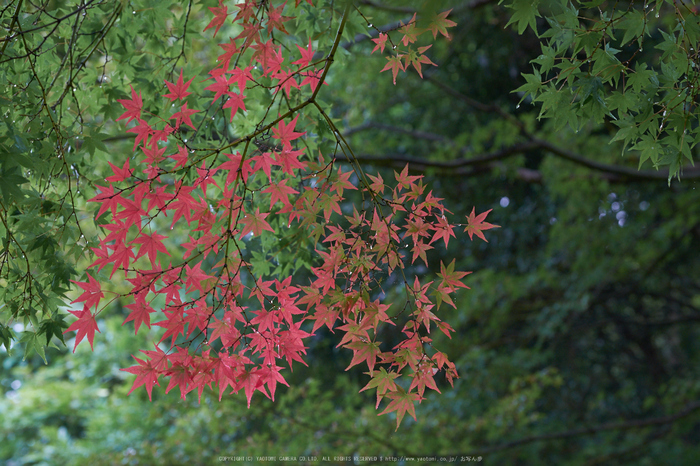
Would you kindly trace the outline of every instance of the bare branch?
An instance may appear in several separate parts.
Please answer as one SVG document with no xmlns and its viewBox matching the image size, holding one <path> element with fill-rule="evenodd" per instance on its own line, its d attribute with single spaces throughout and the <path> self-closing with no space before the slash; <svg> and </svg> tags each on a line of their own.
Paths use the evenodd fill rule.
<svg viewBox="0 0 700 466">
<path fill-rule="evenodd" d="M 348 49 L 357 44 L 370 39 L 378 37 L 380 33 L 384 33 L 397 29 L 410 21 L 412 17 L 410 16 L 400 20 L 375 28 L 367 34 L 357 34 L 353 40 L 342 43 L 341 47 Z M 462 11 L 475 10 L 494 2 L 495 4 L 496 0 L 472 0 L 463 3 L 453 8 L 453 14 L 457 14 Z M 359 3 L 366 5 L 390 11 L 400 12 L 410 14 L 419 12 L 411 8 L 386 6 L 370 0 L 363 0 Z"/>
<path fill-rule="evenodd" d="M 418 12 L 414 8 L 406 7 L 395 6 L 382 4 L 378 2 L 370 0 L 360 0 L 358 3 L 361 5 L 366 5 L 378 9 L 386 11 L 401 13 L 412 14 Z"/>
<path fill-rule="evenodd" d="M 637 429 L 654 426 L 670 424 L 690 415 L 700 409 L 700 401 L 696 401 L 686 405 L 685 407 L 676 413 L 671 415 L 645 419 L 620 422 L 608 423 L 596 426 L 548 434 L 532 436 L 490 447 L 474 452 L 469 455 L 477 456 L 504 450 L 539 441 L 557 440 L 588 435 L 593 435 L 601 432 L 615 430 L 626 430 Z"/>
<path fill-rule="evenodd" d="M 343 132 L 346 137 L 356 133 L 372 129 L 376 129 L 394 132 L 404 134 L 419 139 L 423 139 L 452 144 L 452 142 L 447 138 L 441 135 L 434 133 L 415 130 L 409 130 L 396 126 L 373 122 L 368 122 L 358 126 L 349 128 Z"/>
</svg>

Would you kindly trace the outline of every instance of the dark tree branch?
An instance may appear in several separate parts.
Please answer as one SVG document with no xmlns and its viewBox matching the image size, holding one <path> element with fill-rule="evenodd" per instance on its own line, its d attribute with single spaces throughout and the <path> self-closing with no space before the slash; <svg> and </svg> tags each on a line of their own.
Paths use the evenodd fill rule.
<svg viewBox="0 0 700 466">
<path fill-rule="evenodd" d="M 409 14 L 417 13 L 416 9 L 409 7 L 404 7 L 388 5 L 382 4 L 378 2 L 370 0 L 360 0 L 358 3 L 361 5 L 365 5 L 381 10 L 392 12 L 402 13 Z"/>
<path fill-rule="evenodd" d="M 394 132 L 404 134 L 419 139 L 424 139 L 439 142 L 448 143 L 452 144 L 452 141 L 444 136 L 434 133 L 415 130 L 409 130 L 396 126 L 373 122 L 368 122 L 361 125 L 346 129 L 343 133 L 346 137 L 356 133 L 372 129 L 376 129 Z"/>
<path fill-rule="evenodd" d="M 688 404 L 682 409 L 676 413 L 671 415 L 652 418 L 620 422 L 608 423 L 596 426 L 555 433 L 532 436 L 490 447 L 474 452 L 470 453 L 471 456 L 483 455 L 504 450 L 539 441 L 557 440 L 595 434 L 602 432 L 614 430 L 629 430 L 662 425 L 670 424 L 690 415 L 700 409 L 700 401 L 696 401 Z"/>
<path fill-rule="evenodd" d="M 465 158 L 449 161 L 436 161 L 411 157 L 399 154 L 393 154 L 381 156 L 376 156 L 365 154 L 357 154 L 357 160 L 361 162 L 379 166 L 403 167 L 407 162 L 414 170 L 424 170 L 428 168 L 435 168 L 457 173 L 456 169 L 467 167 L 482 166 L 492 162 L 504 159 L 514 155 L 540 147 L 537 144 L 529 142 L 528 143 L 518 144 L 493 152 L 469 158 Z"/>
<path fill-rule="evenodd" d="M 513 115 L 505 111 L 496 105 L 487 105 L 467 96 L 432 77 L 426 76 L 426 79 L 453 97 L 460 99 L 468 105 L 480 111 L 487 113 L 495 113 L 515 125 L 528 140 L 554 155 L 591 169 L 605 173 L 610 181 L 623 181 L 627 179 L 638 180 L 667 180 L 669 176 L 669 170 L 638 170 L 633 168 L 601 163 L 586 158 L 567 149 L 562 148 L 542 139 L 538 138 L 528 131 L 521 122 Z M 683 178 L 688 179 L 700 179 L 700 168 L 693 167 L 683 170 Z"/>
<path fill-rule="evenodd" d="M 531 141 L 538 143 L 540 147 L 557 156 L 588 168 L 595 170 L 612 174 L 624 178 L 643 180 L 667 180 L 669 175 L 668 169 L 656 171 L 654 170 L 639 170 L 632 168 L 600 163 L 586 158 L 573 152 L 555 145 L 547 141 L 532 137 Z M 688 179 L 695 179 L 700 178 L 700 169 L 695 167 L 687 168 L 683 171 L 683 178 Z"/>
<path fill-rule="evenodd" d="M 357 34 L 353 40 L 342 43 L 341 47 L 348 49 L 357 44 L 379 36 L 379 34 L 398 29 L 402 24 L 406 24 L 412 19 L 412 15 L 401 20 L 393 22 L 379 27 L 375 27 L 369 34 Z M 492 3 L 496 3 L 496 0 L 473 0 L 463 3 L 453 8 L 453 14 L 458 14 L 462 11 L 470 10 L 474 10 Z M 370 0 L 361 0 L 359 4 L 365 5 L 384 10 L 410 14 L 419 12 L 411 8 L 401 7 L 386 6 Z"/>
</svg>

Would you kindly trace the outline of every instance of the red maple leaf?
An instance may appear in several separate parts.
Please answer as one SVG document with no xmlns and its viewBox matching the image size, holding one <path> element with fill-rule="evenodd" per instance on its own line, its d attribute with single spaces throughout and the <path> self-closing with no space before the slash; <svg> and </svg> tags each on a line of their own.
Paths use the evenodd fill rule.
<svg viewBox="0 0 700 466">
<path fill-rule="evenodd" d="M 117 219 L 124 219 L 127 228 L 132 225 L 140 223 L 142 215 L 146 215 L 142 208 L 140 204 L 129 199 L 121 199 L 120 202 L 124 207 L 124 209 L 118 212 L 116 216 Z"/>
<path fill-rule="evenodd" d="M 178 80 L 176 84 L 171 83 L 166 80 L 165 82 L 170 92 L 171 93 L 163 95 L 163 96 L 173 101 L 180 99 L 183 99 L 192 93 L 187 91 L 187 89 L 194 78 L 191 79 L 186 83 L 183 82 L 183 72 L 182 67 L 180 73 Z"/>
<path fill-rule="evenodd" d="M 210 22 L 203 31 L 205 31 L 213 27 L 216 27 L 214 35 L 214 38 L 221 26 L 225 23 L 227 15 L 227 6 L 223 6 L 223 0 L 219 0 L 219 7 L 209 7 L 209 10 L 214 14 L 214 18 Z"/>
<path fill-rule="evenodd" d="M 381 72 L 385 71 L 390 70 L 392 71 L 393 79 L 393 84 L 396 84 L 396 78 L 399 71 L 405 71 L 404 65 L 401 60 L 403 56 L 401 53 L 396 55 L 387 57 L 388 62 L 385 66 L 381 71 Z"/>
<path fill-rule="evenodd" d="M 422 71 L 422 64 L 428 64 L 438 66 L 428 58 L 424 53 L 428 49 L 433 45 L 429 45 L 427 46 L 418 48 L 417 52 L 411 50 L 409 54 L 404 55 L 405 64 L 403 65 L 405 70 L 410 64 L 415 68 L 421 78 L 423 78 Z"/>
<path fill-rule="evenodd" d="M 87 275 L 88 279 L 88 282 L 80 282 L 69 280 L 81 288 L 85 291 L 80 296 L 71 302 L 71 304 L 78 302 L 84 302 L 84 306 L 87 308 L 98 305 L 100 300 L 105 296 L 101 289 L 100 283 L 90 275 Z"/>
<path fill-rule="evenodd" d="M 142 385 L 145 385 L 149 398 L 149 401 L 152 401 L 152 391 L 154 384 L 159 386 L 158 377 L 161 375 L 159 370 L 154 365 L 152 360 L 143 360 L 132 356 L 137 361 L 138 365 L 127 368 L 119 369 L 122 371 L 128 372 L 137 376 L 128 394 L 131 394 L 134 390 Z"/>
<path fill-rule="evenodd" d="M 247 44 L 258 42 L 260 39 L 260 31 L 263 29 L 259 22 L 253 22 L 242 23 L 243 29 L 239 35 L 234 38 L 236 40 L 242 39 L 246 45 Z"/>
<path fill-rule="evenodd" d="M 119 121 L 123 119 L 127 119 L 127 124 L 134 119 L 140 119 L 141 112 L 143 105 L 141 94 L 137 94 L 131 85 L 131 89 L 132 99 L 118 99 L 118 102 L 127 109 L 116 121 Z"/>
<path fill-rule="evenodd" d="M 293 18 L 287 17 L 282 16 L 282 11 L 286 5 L 286 1 L 285 3 L 276 8 L 268 7 L 268 13 L 267 28 L 270 33 L 274 28 L 286 34 L 288 34 L 287 30 L 284 27 L 283 23 Z"/>
<path fill-rule="evenodd" d="M 416 387 L 417 389 L 418 396 L 422 398 L 426 387 L 438 392 L 441 393 L 436 384 L 433 378 L 437 371 L 430 363 L 425 364 L 421 364 L 418 371 L 414 375 L 413 380 L 409 388 L 409 391 Z"/>
<path fill-rule="evenodd" d="M 250 320 L 250 324 L 258 326 L 258 332 L 264 332 L 268 329 L 275 329 L 275 323 L 278 323 L 280 319 L 279 314 L 276 309 L 268 310 L 264 308 L 258 311 L 252 311 L 252 314 L 255 314 L 255 317 Z"/>
<path fill-rule="evenodd" d="M 296 132 L 294 131 L 296 123 L 298 119 L 298 114 L 290 122 L 285 124 L 283 120 L 280 120 L 277 127 L 273 128 L 273 132 L 274 138 L 278 139 L 284 145 L 290 144 L 291 146 L 291 141 L 300 137 L 306 133 L 302 132 Z"/>
<path fill-rule="evenodd" d="M 252 1 L 246 0 L 234 6 L 240 10 L 235 17 L 234 22 L 238 22 L 239 20 L 244 23 L 248 23 L 255 17 L 257 10 L 258 5 L 256 1 Z"/>
<path fill-rule="evenodd" d="M 195 181 L 193 185 L 199 187 L 205 194 L 208 185 L 212 184 L 218 188 L 219 186 L 215 181 L 213 177 L 215 173 L 220 169 L 218 168 L 207 168 L 205 163 L 203 160 L 201 167 L 197 167 L 196 169 L 198 177 Z"/>
<path fill-rule="evenodd" d="M 267 73 L 269 69 L 269 62 L 275 59 L 275 54 L 276 50 L 274 42 L 271 40 L 264 42 L 256 41 L 251 47 L 254 51 L 251 59 L 260 63 L 264 72 Z"/>
<path fill-rule="evenodd" d="M 265 281 L 259 278 L 256 280 L 256 284 L 249 296 L 250 297 L 256 296 L 260 302 L 263 307 L 266 303 L 271 303 L 272 301 L 265 298 L 265 296 L 276 296 L 277 294 L 270 286 L 275 282 L 271 281 Z"/>
<path fill-rule="evenodd" d="M 196 202 L 189 193 L 195 189 L 191 186 L 177 186 L 175 191 L 177 194 L 174 201 L 170 204 L 169 208 L 175 211 L 173 221 L 171 226 L 175 224 L 183 215 L 189 225 L 191 221 L 192 217 L 192 211 L 196 203 Z"/>
<path fill-rule="evenodd" d="M 300 74 L 305 77 L 300 84 L 300 88 L 308 84 L 312 92 L 314 92 L 320 81 L 321 77 L 323 73 L 323 69 L 316 69 L 314 70 L 309 70 Z M 328 85 L 328 82 L 324 82 L 325 85 Z"/>
<path fill-rule="evenodd" d="M 416 181 L 423 177 L 421 176 L 409 176 L 408 171 L 409 167 L 407 163 L 401 173 L 394 172 L 396 180 L 398 183 L 398 187 L 406 189 L 410 188 L 410 185 Z"/>
<path fill-rule="evenodd" d="M 272 166 L 277 164 L 277 161 L 271 156 L 275 155 L 271 152 L 265 152 L 260 155 L 256 156 L 251 159 L 251 162 L 255 161 L 255 166 L 254 171 L 256 172 L 262 170 L 268 178 L 271 183 L 272 179 L 271 172 Z"/>
<path fill-rule="evenodd" d="M 182 399 L 184 400 L 187 394 L 195 388 L 190 370 L 189 364 L 175 364 L 168 370 L 167 375 L 170 376 L 170 380 L 165 392 L 167 394 L 171 390 L 177 386 L 180 390 Z M 182 350 L 186 351 L 185 349 L 180 347 L 178 351 Z"/>
<path fill-rule="evenodd" d="M 154 132 L 153 128 L 145 121 L 141 119 L 137 120 L 139 124 L 127 130 L 127 132 L 131 132 L 136 133 L 135 143 L 133 150 L 135 151 L 137 146 L 142 141 L 144 145 L 148 144 L 148 139 Z"/>
<path fill-rule="evenodd" d="M 158 251 L 162 252 L 167 255 L 171 255 L 161 240 L 169 237 L 155 233 L 149 236 L 147 233 L 142 233 L 136 239 L 132 240 L 130 244 L 142 244 L 137 255 L 136 254 L 136 259 L 146 254 L 148 254 L 152 267 L 155 267 L 156 260 Z"/>
<path fill-rule="evenodd" d="M 229 97 L 222 107 L 224 109 L 231 108 L 230 122 L 231 121 L 239 109 L 246 113 L 247 110 L 244 102 L 245 96 L 242 94 L 236 94 L 238 93 L 228 91 L 226 94 Z"/>
<path fill-rule="evenodd" d="M 210 343 L 220 337 L 222 345 L 227 348 L 236 342 L 240 337 L 240 333 L 234 325 L 235 321 L 234 313 L 228 310 L 220 321 L 216 317 L 212 317 L 212 321 L 209 325 L 213 330 L 209 338 Z"/>
<path fill-rule="evenodd" d="M 299 156 L 304 154 L 304 149 L 296 150 L 292 149 L 291 145 L 284 145 L 282 151 L 276 154 L 277 162 L 278 165 L 282 166 L 284 172 L 290 175 L 294 175 L 293 169 L 306 169 L 307 163 L 299 161 Z"/>
<path fill-rule="evenodd" d="M 372 184 L 369 187 L 371 190 L 379 194 L 383 194 L 385 188 L 384 181 L 380 173 L 379 174 L 378 172 L 376 177 L 370 174 L 366 175 L 372 180 Z"/>
<path fill-rule="evenodd" d="M 212 100 L 213 103 L 220 97 L 229 92 L 230 83 L 234 82 L 232 78 L 227 78 L 221 75 L 219 75 L 214 77 L 215 83 L 211 84 L 204 89 L 209 90 L 215 92 L 215 96 Z"/>
<path fill-rule="evenodd" d="M 162 312 L 166 316 L 166 320 L 154 323 L 154 325 L 165 328 L 166 330 L 159 343 L 170 337 L 171 339 L 171 348 L 175 345 L 175 341 L 180 334 L 184 335 L 185 331 L 184 327 L 186 323 L 184 319 L 182 307 L 180 306 L 175 307 L 171 306 Z"/>
<path fill-rule="evenodd" d="M 174 168 L 183 167 L 187 164 L 188 158 L 187 148 L 177 145 L 178 153 L 174 154 L 168 156 L 177 162 Z"/>
<path fill-rule="evenodd" d="M 243 160 L 242 156 L 238 151 L 236 154 L 225 153 L 229 160 L 223 163 L 217 168 L 220 170 L 229 172 L 226 179 L 226 185 L 229 185 L 235 181 L 240 173 L 241 177 L 244 182 L 247 182 L 250 173 L 254 172 L 250 164 L 250 160 L 248 159 Z"/>
<path fill-rule="evenodd" d="M 403 45 L 406 46 L 416 41 L 418 36 L 422 31 L 416 28 L 416 14 L 415 12 L 412 18 L 406 25 L 403 25 L 403 22 L 399 23 L 403 26 L 399 30 L 400 33 L 404 34 L 402 41 Z"/>
<path fill-rule="evenodd" d="M 165 210 L 166 204 L 175 197 L 171 194 L 165 192 L 166 186 L 156 187 L 156 188 L 146 194 L 145 198 L 149 200 L 147 208 L 147 212 L 151 210 L 153 207 L 157 207 L 161 211 L 163 211 L 165 216 L 167 216 L 167 212 Z"/>
<path fill-rule="evenodd" d="M 278 382 L 283 384 L 289 387 L 289 385 L 279 371 L 282 367 L 270 364 L 271 365 L 264 366 L 260 371 L 261 379 L 267 386 L 270 392 L 270 397 L 273 402 L 276 389 L 276 385 Z"/>
<path fill-rule="evenodd" d="M 95 331 L 100 332 L 96 322 L 95 317 L 86 305 L 83 310 L 77 311 L 69 310 L 69 312 L 78 318 L 68 329 L 62 333 L 67 333 L 73 331 L 77 332 L 75 345 L 73 352 L 75 352 L 75 350 L 84 337 L 87 336 L 92 351 Z"/>
<path fill-rule="evenodd" d="M 493 209 L 491 209 L 475 217 L 475 209 L 474 207 L 471 213 L 467 218 L 469 222 L 465 228 L 464 232 L 468 232 L 471 241 L 474 234 L 478 237 L 487 242 L 488 242 L 484 236 L 483 231 L 494 228 L 499 228 L 500 226 L 491 224 L 484 221 L 489 212 Z"/>
<path fill-rule="evenodd" d="M 388 39 L 388 35 L 384 33 L 380 33 L 378 38 L 372 39 L 372 41 L 376 44 L 374 48 L 371 53 L 374 53 L 378 48 L 382 54 L 385 47 L 386 43 Z"/>
<path fill-rule="evenodd" d="M 372 388 L 376 388 L 377 392 L 377 399 L 376 407 L 377 409 L 383 396 L 387 391 L 392 392 L 397 390 L 397 387 L 394 381 L 399 374 L 395 372 L 391 372 L 387 373 L 385 369 L 381 366 L 377 374 L 373 375 L 371 380 L 365 387 L 360 390 L 360 392 Z"/>
<path fill-rule="evenodd" d="M 257 207 L 255 213 L 249 213 L 240 221 L 244 226 L 240 235 L 241 238 L 252 232 L 255 236 L 259 236 L 264 230 L 275 232 L 265 220 L 269 213 L 261 213 Z"/>
<path fill-rule="evenodd" d="M 201 262 L 195 265 L 194 267 L 186 266 L 186 281 L 185 283 L 188 291 L 199 290 L 200 294 L 209 291 L 204 289 L 207 285 L 207 281 L 213 277 L 209 276 L 201 270 Z"/>
<path fill-rule="evenodd" d="M 224 53 L 218 57 L 217 56 L 217 61 L 222 62 L 223 70 L 218 70 L 224 73 L 224 70 L 228 68 L 230 61 L 233 56 L 239 52 L 238 47 L 233 38 L 230 38 L 230 42 L 228 44 L 224 43 L 216 44 L 225 51 Z"/>
<path fill-rule="evenodd" d="M 287 180 L 285 179 L 277 183 L 272 183 L 269 188 L 262 191 L 264 193 L 270 193 L 271 197 L 270 204 L 270 208 L 271 210 L 275 203 L 279 201 L 286 205 L 290 204 L 288 196 L 292 194 L 297 194 L 299 192 L 288 186 L 286 186 Z"/>
<path fill-rule="evenodd" d="M 95 184 L 95 188 L 99 190 L 100 194 L 88 200 L 88 202 L 100 202 L 101 204 L 95 218 L 99 217 L 109 209 L 114 217 L 117 207 L 118 207 L 121 194 L 115 193 L 112 184 L 108 187 L 103 187 Z"/>
<path fill-rule="evenodd" d="M 414 246 L 412 249 L 413 254 L 412 259 L 413 264 L 418 257 L 424 260 L 427 267 L 428 263 L 426 253 L 427 250 L 433 249 L 433 247 L 428 244 L 423 242 L 419 240 L 419 241 L 414 242 Z"/>
<path fill-rule="evenodd" d="M 450 225 L 444 215 L 440 215 L 437 219 L 437 225 L 433 224 L 432 223 L 431 228 L 435 229 L 435 233 L 430 241 L 430 244 L 441 239 L 443 239 L 447 248 L 450 236 L 455 237 L 453 230 L 454 226 Z"/>
<path fill-rule="evenodd" d="M 130 162 L 128 157 L 121 169 L 108 161 L 108 165 L 109 164 L 113 171 L 114 175 L 109 177 L 105 178 L 106 181 L 113 182 L 118 182 L 123 181 L 127 179 L 132 175 L 134 170 L 130 168 L 129 164 Z"/>
<path fill-rule="evenodd" d="M 399 386 L 397 386 L 397 390 L 387 393 L 386 396 L 392 400 L 384 411 L 378 415 L 381 415 L 395 411 L 397 412 L 397 431 L 406 412 L 407 412 L 416 420 L 415 408 L 414 403 L 420 400 L 419 394 L 415 393 L 406 392 Z"/>
<path fill-rule="evenodd" d="M 309 38 L 308 47 L 305 49 L 301 47 L 298 43 L 297 46 L 301 54 L 301 58 L 291 63 L 293 64 L 297 64 L 303 67 L 309 66 L 313 59 L 315 51 L 313 50 L 311 38 Z"/>
<path fill-rule="evenodd" d="M 338 167 L 338 173 L 337 171 L 338 178 L 334 180 L 330 191 L 336 191 L 340 197 L 341 195 L 342 197 L 344 189 L 355 190 L 357 189 L 349 180 L 351 176 L 355 173 L 351 170 L 343 174 L 340 167 Z"/>
<path fill-rule="evenodd" d="M 151 327 L 150 314 L 157 312 L 148 304 L 147 304 L 143 298 L 139 299 L 136 299 L 136 302 L 125 306 L 125 308 L 132 310 L 122 324 L 122 326 L 130 321 L 134 321 L 135 331 L 136 335 L 141 324 L 145 324 L 150 329 Z"/>
<path fill-rule="evenodd" d="M 127 248 L 123 243 L 119 244 L 120 243 L 113 245 L 114 251 L 109 257 L 102 260 L 106 264 L 111 262 L 115 263 L 114 264 L 112 271 L 110 275 L 110 280 L 116 271 L 120 268 L 127 269 L 129 265 L 130 261 L 134 256 L 131 248 Z"/>
<path fill-rule="evenodd" d="M 446 268 L 441 260 L 440 267 L 440 273 L 437 275 L 442 278 L 442 283 L 447 286 L 455 290 L 459 288 L 469 288 L 461 282 L 461 279 L 473 272 L 463 272 L 454 270 L 455 266 L 455 258 Z"/>
<path fill-rule="evenodd" d="M 356 340 L 344 346 L 354 351 L 352 360 L 349 366 L 344 370 L 347 370 L 363 361 L 366 361 L 371 375 L 372 375 L 376 363 L 377 355 L 381 352 L 379 348 L 380 342 Z"/>
<path fill-rule="evenodd" d="M 101 240 L 101 245 L 103 245 L 110 241 L 114 241 L 118 244 L 124 243 L 128 227 L 125 223 L 117 219 L 113 219 L 113 221 L 103 226 L 106 230 L 111 231 L 106 237 Z M 124 199 L 120 199 L 120 201 L 125 201 Z"/>
<path fill-rule="evenodd" d="M 180 111 L 172 115 L 169 119 L 176 119 L 176 128 L 178 128 L 182 123 L 186 124 L 192 128 L 192 129 L 197 130 L 192 123 L 190 116 L 195 113 L 199 112 L 199 110 L 187 109 L 188 102 L 185 102 Z"/>
<path fill-rule="evenodd" d="M 339 310 L 329 308 L 324 305 L 317 305 L 315 308 L 315 314 L 311 318 L 315 320 L 314 327 L 313 325 L 312 333 L 315 333 L 317 329 L 325 325 L 333 334 L 333 327 L 339 316 Z"/>
<path fill-rule="evenodd" d="M 245 370 L 240 373 L 238 380 L 241 387 L 244 388 L 248 408 L 250 408 L 251 399 L 255 391 L 261 391 L 265 396 L 269 398 L 269 396 L 264 386 L 264 381 L 260 380 L 259 370 Z"/>
<path fill-rule="evenodd" d="M 295 78 L 296 72 L 289 70 L 280 70 L 273 75 L 273 78 L 280 80 L 276 86 L 276 92 L 283 88 L 288 98 L 292 87 L 298 89 L 300 88 L 299 84 Z"/>
<path fill-rule="evenodd" d="M 247 82 L 254 80 L 251 74 L 252 66 L 250 66 L 243 69 L 237 67 L 232 70 L 228 71 L 231 76 L 232 83 L 237 83 L 239 88 L 239 92 L 243 92 L 247 85 Z"/>
</svg>

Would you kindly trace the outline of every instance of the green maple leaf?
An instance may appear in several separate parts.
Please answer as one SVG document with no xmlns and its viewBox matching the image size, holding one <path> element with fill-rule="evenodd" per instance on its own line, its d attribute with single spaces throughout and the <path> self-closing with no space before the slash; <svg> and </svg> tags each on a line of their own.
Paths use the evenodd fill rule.
<svg viewBox="0 0 700 466">
<path fill-rule="evenodd" d="M 428 28 L 433 34 L 435 39 L 438 33 L 442 34 L 444 36 L 449 39 L 451 39 L 446 29 L 447 28 L 456 26 L 456 23 L 452 21 L 447 19 L 447 17 L 453 9 L 450 10 L 437 14 L 432 20 L 428 27 Z"/>
<path fill-rule="evenodd" d="M 19 201 L 25 198 L 20 186 L 30 181 L 20 175 L 17 167 L 12 167 L 11 169 L 0 171 L 0 192 L 6 203 L 10 205 L 13 201 Z"/>
<path fill-rule="evenodd" d="M 514 12 L 506 27 L 513 23 L 517 23 L 518 33 L 521 34 L 524 32 L 528 25 L 537 33 L 536 22 L 536 17 L 540 16 L 538 9 L 539 0 L 515 0 L 506 7 L 513 9 Z"/>
<path fill-rule="evenodd" d="M 64 320 L 65 315 L 56 314 L 50 319 L 42 321 L 39 332 L 39 334 L 45 334 L 47 343 L 45 344 L 48 346 L 52 337 L 55 336 L 65 345 L 63 334 L 64 330 L 70 326 Z"/>
</svg>

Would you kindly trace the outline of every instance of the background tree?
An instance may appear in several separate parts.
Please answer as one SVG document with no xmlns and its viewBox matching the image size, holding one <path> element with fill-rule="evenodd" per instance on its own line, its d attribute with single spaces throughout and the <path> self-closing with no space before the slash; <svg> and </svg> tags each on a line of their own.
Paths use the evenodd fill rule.
<svg viewBox="0 0 700 466">
<path fill-rule="evenodd" d="M 504 226 L 482 244 L 455 237 L 446 252 L 428 251 L 430 265 L 457 254 L 456 270 L 480 270 L 454 299 L 458 309 L 446 316 L 461 338 L 438 342 L 454 359 L 461 377 L 451 389 L 418 405 L 418 422 L 407 419 L 396 434 L 394 420 L 374 415 L 374 396 L 356 393 L 367 381 L 360 371 L 349 370 L 346 377 L 329 378 L 349 365 L 350 355 L 337 350 L 338 337 L 325 330 L 309 342 L 309 367 L 296 369 L 274 404 L 261 398 L 247 410 L 236 399 L 219 403 L 205 393 L 202 406 L 154 391 L 154 404 L 143 405 L 146 393 L 124 397 L 131 384 L 119 370 L 147 337 L 117 331 L 128 312 L 118 305 L 100 325 L 107 339 L 95 338 L 95 352 L 50 351 L 51 365 L 46 368 L 30 354 L 26 361 L 15 351 L 3 360 L 6 401 L 2 403 L 4 457 L 40 462 L 50 450 L 53 458 L 100 460 L 192 462 L 227 454 L 480 454 L 487 460 L 510 463 L 671 462 L 688 465 L 697 454 L 697 347 L 698 292 L 695 254 L 699 231 L 694 171 L 686 167 L 679 181 L 667 186 L 672 160 L 656 153 L 660 171 L 638 170 L 643 149 L 622 151 L 624 140 L 608 143 L 619 133 L 620 109 L 593 116 L 626 82 L 623 73 L 633 74 L 639 61 L 660 75 L 670 42 L 697 51 L 675 32 L 680 14 L 686 24 L 694 22 L 693 12 L 682 4 L 627 5 L 599 3 L 593 12 L 578 4 L 577 22 L 543 3 L 539 21 L 527 1 L 510 10 L 489 2 L 454 3 L 450 18 L 459 24 L 450 42 L 437 42 L 428 52 L 438 67 L 423 69 L 424 81 L 411 73 L 377 77 L 387 60 L 371 53 L 376 44 L 361 35 L 342 44 L 349 53 L 333 78 L 332 116 L 339 122 L 366 167 L 377 167 L 384 179 L 407 162 L 422 174 L 453 213 L 467 215 L 473 205 L 493 209 L 494 222 Z M 555 67 L 539 72 L 543 74 L 581 60 L 577 77 L 554 88 L 537 86 L 509 93 L 526 82 L 519 73 L 533 74 L 529 59 L 544 60 L 540 40 L 523 26 L 523 36 L 503 27 L 513 18 L 535 26 L 546 41 L 556 31 L 593 42 L 567 58 L 567 46 L 556 44 Z M 618 80 L 597 76 L 596 59 L 613 60 L 596 51 L 596 44 L 611 42 L 605 34 L 627 36 L 620 24 L 637 17 L 645 24 L 644 47 L 625 41 L 634 57 Z M 181 14 L 174 36 L 181 36 L 186 18 L 193 31 L 202 30 L 211 19 L 193 5 L 192 13 L 166 8 L 156 14 L 144 6 L 119 17 L 153 39 L 153 22 Z M 360 2 L 372 38 L 410 19 L 419 4 Z M 536 120 L 542 108 L 518 102 L 528 93 L 557 100 L 553 119 Z M 155 39 L 132 52 L 142 65 L 155 57 L 148 47 L 163 47 L 162 57 L 176 57 L 178 52 Z M 651 108 L 648 118 L 655 128 L 670 111 L 694 112 L 694 107 L 667 103 Z M 109 152 L 130 153 L 133 146 L 115 126 Z M 130 98 L 124 81 L 110 103 L 113 120 L 123 112 L 116 100 Z M 151 93 L 167 91 L 150 71 L 131 78 L 152 83 Z M 111 174 L 104 159 L 90 167 L 102 177 Z M 591 94 L 581 94 L 589 57 Z M 651 92 L 630 84 L 634 102 Z M 212 54 L 204 43 L 193 41 L 192 50 Z M 667 148 L 680 141 L 657 134 Z M 170 82 L 176 82 L 181 64 L 174 64 Z M 399 290 L 387 286 L 387 299 L 397 298 Z M 629 111 L 630 122 L 642 117 L 639 109 Z M 24 165 L 11 172 L 27 177 Z M 124 39 L 125 50 L 140 44 Z M 637 133 L 642 140 L 651 124 Z M 33 218 L 16 214 L 17 221 Z"/>
</svg>

